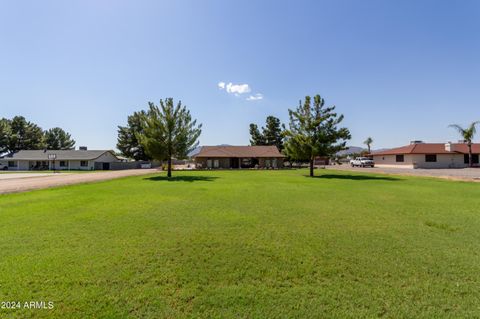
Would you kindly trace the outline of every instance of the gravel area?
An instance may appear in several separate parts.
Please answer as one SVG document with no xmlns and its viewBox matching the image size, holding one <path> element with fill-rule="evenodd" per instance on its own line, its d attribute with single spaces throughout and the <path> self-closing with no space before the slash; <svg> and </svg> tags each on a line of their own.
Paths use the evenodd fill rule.
<svg viewBox="0 0 480 319">
<path fill-rule="evenodd" d="M 16 179 L 23 178 L 46 177 L 44 176 L 54 176 L 54 173 L 4 173 L 0 174 L 0 183 L 4 180 Z M 63 175 L 67 174 L 69 173 L 60 173 Z"/>
<path fill-rule="evenodd" d="M 383 168 L 379 167 L 369 168 L 362 168 L 356 167 L 354 168 L 347 165 L 333 165 L 325 167 L 328 169 L 337 170 L 342 170 L 360 172 L 372 173 L 389 174 L 398 175 L 415 176 L 434 177 L 454 180 L 473 181 L 480 182 L 480 168 L 469 168 L 447 169 L 419 169 L 397 168 Z"/>
<path fill-rule="evenodd" d="M 159 172 L 157 169 L 136 169 L 134 170 L 108 171 L 77 174 L 59 173 L 55 174 L 51 173 L 22 173 L 0 174 L 0 194 L 18 192 L 61 186 L 84 183 L 108 180 L 123 177 L 143 175 Z"/>
</svg>

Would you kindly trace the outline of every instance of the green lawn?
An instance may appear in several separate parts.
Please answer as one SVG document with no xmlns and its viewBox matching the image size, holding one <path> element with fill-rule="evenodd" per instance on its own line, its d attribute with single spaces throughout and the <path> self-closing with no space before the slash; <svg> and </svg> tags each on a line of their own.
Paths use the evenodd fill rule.
<svg viewBox="0 0 480 319">
<path fill-rule="evenodd" d="M 480 317 L 480 184 L 422 178 L 372 175 L 320 170 L 317 178 L 308 178 L 306 170 L 280 171 L 218 171 L 176 172 L 173 181 L 167 181 L 163 175 L 133 177 L 105 182 L 0 196 L 0 301 L 54 301 L 54 310 L 0 310 L 0 318 L 180 318 L 184 317 L 219 318 L 301 318 L 350 317 L 427 318 Z"/>
</svg>

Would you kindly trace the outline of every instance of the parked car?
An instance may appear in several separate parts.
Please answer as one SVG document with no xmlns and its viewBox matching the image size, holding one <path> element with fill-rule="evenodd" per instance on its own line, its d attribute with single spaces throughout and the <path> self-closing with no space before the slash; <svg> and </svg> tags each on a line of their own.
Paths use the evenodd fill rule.
<svg viewBox="0 0 480 319">
<path fill-rule="evenodd" d="M 373 160 L 367 157 L 356 157 L 356 158 L 351 160 L 349 164 L 353 167 L 374 167 L 375 164 Z"/>
<path fill-rule="evenodd" d="M 0 163 L 0 170 L 8 170 L 8 166 Z"/>
</svg>

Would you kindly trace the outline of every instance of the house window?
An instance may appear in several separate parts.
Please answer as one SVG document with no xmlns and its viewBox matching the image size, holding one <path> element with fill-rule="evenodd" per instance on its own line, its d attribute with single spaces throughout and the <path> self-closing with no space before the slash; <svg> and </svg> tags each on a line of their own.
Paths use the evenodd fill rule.
<svg viewBox="0 0 480 319">
<path fill-rule="evenodd" d="M 17 163 L 14 161 L 8 161 L 8 167 L 13 168 L 17 167 Z"/>
<path fill-rule="evenodd" d="M 435 154 L 426 154 L 425 157 L 425 162 L 437 162 L 437 155 Z"/>
<path fill-rule="evenodd" d="M 60 167 L 67 167 L 66 161 L 60 161 Z"/>
<path fill-rule="evenodd" d="M 80 166 L 83 167 L 87 167 L 88 165 L 88 161 L 80 161 Z"/>
<path fill-rule="evenodd" d="M 479 164 L 479 154 L 472 154 L 472 164 Z M 469 154 L 464 154 L 464 162 L 465 164 L 469 164 Z"/>
<path fill-rule="evenodd" d="M 403 154 L 401 155 L 396 155 L 396 162 L 404 162 L 404 156 Z"/>
<path fill-rule="evenodd" d="M 241 163 L 241 167 L 244 168 L 248 168 L 252 166 L 252 162 L 251 158 L 242 158 Z"/>
</svg>

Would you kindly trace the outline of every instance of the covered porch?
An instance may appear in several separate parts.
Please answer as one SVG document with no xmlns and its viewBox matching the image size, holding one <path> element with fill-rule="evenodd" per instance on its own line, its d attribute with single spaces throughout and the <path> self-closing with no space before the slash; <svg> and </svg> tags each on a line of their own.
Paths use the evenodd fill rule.
<svg viewBox="0 0 480 319">
<path fill-rule="evenodd" d="M 195 160 L 196 166 L 198 168 L 221 169 L 241 169 L 264 168 L 279 168 L 283 163 L 283 159 L 279 158 L 269 158 L 247 157 L 238 157 L 222 158 L 218 157 L 206 158 L 197 157 Z"/>
</svg>

